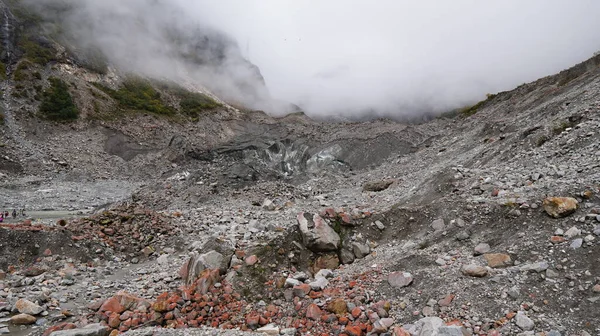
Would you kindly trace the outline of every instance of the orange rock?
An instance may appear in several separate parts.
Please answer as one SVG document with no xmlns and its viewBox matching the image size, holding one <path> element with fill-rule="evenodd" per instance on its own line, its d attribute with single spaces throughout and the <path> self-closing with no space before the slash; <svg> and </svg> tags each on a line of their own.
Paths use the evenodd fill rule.
<svg viewBox="0 0 600 336">
<path fill-rule="evenodd" d="M 392 335 L 395 336 L 411 336 L 409 332 L 408 332 L 404 329 L 401 327 L 394 327 Z"/>
<path fill-rule="evenodd" d="M 500 253 L 486 253 L 488 254 L 484 254 L 484 259 L 485 258 L 487 262 L 489 267 L 495 268 L 499 268 L 506 267 L 512 265 L 512 260 L 510 256 L 511 255 Z"/>
<path fill-rule="evenodd" d="M 352 309 L 351 314 L 355 319 L 359 317 L 361 315 L 362 311 L 359 307 L 356 307 Z"/>
<path fill-rule="evenodd" d="M 118 313 L 112 313 L 109 318 L 108 321 L 108 325 L 112 328 L 118 328 L 121 322 Z"/>
<path fill-rule="evenodd" d="M 350 336 L 361 336 L 362 334 L 362 329 L 356 326 L 347 326 L 344 331 L 344 334 Z"/>
<path fill-rule="evenodd" d="M 555 244 L 561 243 L 566 241 L 567 240 L 563 237 L 559 236 L 552 236 L 550 239 L 551 242 Z"/>
</svg>

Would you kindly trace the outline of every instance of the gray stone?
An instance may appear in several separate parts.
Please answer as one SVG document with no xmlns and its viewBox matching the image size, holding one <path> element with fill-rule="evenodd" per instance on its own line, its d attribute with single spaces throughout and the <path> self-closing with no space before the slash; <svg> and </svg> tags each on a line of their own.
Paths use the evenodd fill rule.
<svg viewBox="0 0 600 336">
<path fill-rule="evenodd" d="M 274 211 L 276 208 L 275 204 L 269 199 L 265 199 L 262 204 L 262 208 L 269 211 Z"/>
<path fill-rule="evenodd" d="M 465 336 L 469 335 L 464 327 L 460 326 L 441 326 L 438 330 L 437 336 Z"/>
<path fill-rule="evenodd" d="M 302 237 L 304 245 L 313 252 L 320 252 L 335 251 L 339 248 L 341 241 L 339 235 L 328 225 L 326 221 L 317 214 L 304 213 L 300 213 L 297 217 L 299 227 Z"/>
<path fill-rule="evenodd" d="M 168 254 L 163 254 L 157 258 L 157 262 L 162 265 L 168 265 L 169 261 L 168 258 Z"/>
<path fill-rule="evenodd" d="M 297 329 L 293 328 L 285 328 L 280 331 L 280 335 L 284 335 L 291 336 L 296 335 L 297 331 Z"/>
<path fill-rule="evenodd" d="M 315 276 L 315 278 L 323 277 L 324 278 L 332 278 L 334 274 L 333 273 L 331 270 L 327 269 L 320 269 Z"/>
<path fill-rule="evenodd" d="M 581 230 L 574 226 L 565 232 L 564 236 L 568 238 L 569 239 L 573 238 L 581 234 Z"/>
<path fill-rule="evenodd" d="M 345 248 L 342 248 L 339 255 L 340 257 L 340 262 L 343 264 L 348 264 L 352 263 L 355 259 L 354 254 L 353 252 Z"/>
<path fill-rule="evenodd" d="M 444 326 L 444 322 L 441 318 L 437 317 L 426 317 L 417 321 L 414 326 L 415 331 L 418 331 L 418 336 L 434 336 L 438 335 L 438 331 L 440 327 Z"/>
<path fill-rule="evenodd" d="M 570 248 L 575 249 L 577 249 L 581 247 L 583 242 L 583 239 L 581 238 L 577 238 L 572 241 L 570 245 Z"/>
<path fill-rule="evenodd" d="M 431 223 L 431 227 L 436 231 L 441 231 L 445 229 L 445 224 L 444 219 L 440 218 L 435 220 Z"/>
<path fill-rule="evenodd" d="M 352 245 L 353 252 L 356 258 L 359 259 L 363 258 L 370 254 L 370 247 L 366 244 L 362 244 L 357 242 L 353 242 Z"/>
<path fill-rule="evenodd" d="M 540 261 L 542 262 L 531 263 L 533 264 L 527 264 L 520 267 L 520 270 L 523 271 L 530 272 L 528 271 L 542 272 L 546 270 L 549 266 L 548 262 L 544 261 Z"/>
<path fill-rule="evenodd" d="M 293 275 L 292 277 L 297 280 L 301 281 L 301 282 L 306 280 L 310 278 L 309 277 L 307 273 L 303 272 L 298 272 L 294 274 Z"/>
<path fill-rule="evenodd" d="M 466 240 L 470 238 L 470 232 L 466 230 L 462 230 L 457 234 L 455 238 L 460 241 Z"/>
<path fill-rule="evenodd" d="M 446 261 L 442 258 L 437 258 L 435 262 L 439 265 L 442 266 L 446 265 Z"/>
<path fill-rule="evenodd" d="M 257 332 L 262 333 L 268 335 L 279 335 L 280 331 L 280 329 L 274 325 L 273 324 L 269 324 L 265 326 L 257 329 Z"/>
<path fill-rule="evenodd" d="M 222 268 L 225 259 L 222 254 L 213 250 L 199 256 L 195 251 L 190 254 L 190 258 L 188 262 L 187 273 L 185 276 L 184 281 L 187 285 L 191 285 L 196 278 L 200 273 L 206 269 L 218 269 Z"/>
<path fill-rule="evenodd" d="M 379 221 L 375 221 L 375 224 L 378 229 L 382 231 L 385 229 L 385 226 L 381 221 L 377 220 Z"/>
<path fill-rule="evenodd" d="M 596 238 L 592 235 L 587 235 L 584 237 L 584 241 L 590 243 L 588 242 L 593 242 L 595 239 Z"/>
<path fill-rule="evenodd" d="M 295 279 L 291 278 L 287 278 L 285 282 L 285 287 L 288 288 L 293 288 L 293 287 L 298 285 L 302 283 L 301 282 Z"/>
<path fill-rule="evenodd" d="M 546 277 L 549 278 L 557 278 L 559 277 L 559 273 L 551 269 L 547 269 L 546 272 Z"/>
<path fill-rule="evenodd" d="M 10 329 L 9 331 L 8 327 L 1 327 L 0 330 L 0 335 L 3 335 L 10 334 Z"/>
<path fill-rule="evenodd" d="M 412 275 L 408 272 L 393 272 L 388 275 L 388 283 L 393 287 L 399 288 L 401 287 L 405 287 L 411 284 L 413 280 L 413 279 Z"/>
<path fill-rule="evenodd" d="M 490 251 L 491 249 L 489 244 L 485 243 L 479 243 L 474 249 L 474 255 L 479 255 L 484 254 Z"/>
<path fill-rule="evenodd" d="M 507 292 L 508 296 L 514 299 L 517 299 L 521 296 L 519 288 L 516 286 L 512 286 Z"/>
<path fill-rule="evenodd" d="M 522 311 L 518 311 L 516 316 L 515 318 L 517 326 L 526 331 L 533 330 L 533 329 L 535 325 L 533 321 Z"/>
<path fill-rule="evenodd" d="M 83 328 L 67 330 L 51 332 L 50 336 L 104 336 L 109 335 L 109 330 L 108 326 L 106 326 L 99 324 L 91 324 Z"/>
<path fill-rule="evenodd" d="M 561 336 L 561 333 L 559 331 L 555 330 L 551 330 L 545 335 L 548 336 Z"/>
<path fill-rule="evenodd" d="M 310 288 L 315 291 L 320 291 L 324 289 L 328 284 L 328 280 L 326 278 L 322 277 L 318 277 L 318 278 L 314 280 L 315 281 L 309 283 Z"/>
<path fill-rule="evenodd" d="M 462 273 L 465 275 L 475 277 L 484 277 L 488 274 L 487 268 L 478 265 L 470 264 L 471 265 L 466 265 L 462 267 Z"/>
</svg>

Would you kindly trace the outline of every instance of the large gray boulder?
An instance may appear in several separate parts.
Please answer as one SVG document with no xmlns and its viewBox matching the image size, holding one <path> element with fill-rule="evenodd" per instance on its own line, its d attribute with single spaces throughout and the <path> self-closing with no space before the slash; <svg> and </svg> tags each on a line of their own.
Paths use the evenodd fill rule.
<svg viewBox="0 0 600 336">
<path fill-rule="evenodd" d="M 105 336 L 109 335 L 109 330 L 108 326 L 103 325 L 99 324 L 90 324 L 83 328 L 67 330 L 51 332 L 50 336 Z"/>
<path fill-rule="evenodd" d="M 338 250 L 341 242 L 340 237 L 333 228 L 330 227 L 326 221 L 317 214 L 305 213 L 303 212 L 298 214 L 297 219 L 304 245 L 310 250 L 314 252 L 325 252 Z"/>
<path fill-rule="evenodd" d="M 190 258 L 184 268 L 181 275 L 186 285 L 191 285 L 200 274 L 206 269 L 222 269 L 224 262 L 225 257 L 220 253 L 213 250 L 203 254 L 199 254 L 195 252 L 190 253 Z"/>
</svg>

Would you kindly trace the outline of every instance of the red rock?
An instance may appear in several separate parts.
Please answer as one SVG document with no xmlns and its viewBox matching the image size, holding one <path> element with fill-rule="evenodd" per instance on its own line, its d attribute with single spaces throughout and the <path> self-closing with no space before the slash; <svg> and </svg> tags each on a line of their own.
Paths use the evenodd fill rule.
<svg viewBox="0 0 600 336">
<path fill-rule="evenodd" d="M 44 256 L 50 256 L 52 255 L 52 251 L 50 249 L 46 249 L 43 253 Z"/>
<path fill-rule="evenodd" d="M 103 231 L 105 234 L 111 236 L 115 234 L 115 230 L 111 228 L 105 228 Z"/>
<path fill-rule="evenodd" d="M 362 330 L 360 327 L 356 326 L 347 326 L 344 331 L 344 335 L 345 334 L 349 336 L 361 336 L 362 334 Z"/>
<path fill-rule="evenodd" d="M 337 318 L 335 314 L 325 314 L 321 316 L 321 319 L 323 322 L 330 323 L 337 321 Z"/>
<path fill-rule="evenodd" d="M 499 190 L 498 189 L 494 189 L 491 194 L 492 197 L 497 197 L 499 193 Z"/>
<path fill-rule="evenodd" d="M 293 287 L 293 295 L 301 298 L 305 296 L 309 293 L 311 289 L 309 285 L 307 284 L 301 284 Z"/>
<path fill-rule="evenodd" d="M 487 253 L 483 255 L 487 262 L 489 267 L 496 268 L 500 268 L 509 266 L 513 264 L 512 260 L 510 256 L 511 255 L 500 253 Z"/>
<path fill-rule="evenodd" d="M 247 257 L 245 260 L 246 264 L 249 266 L 255 265 L 258 261 L 258 257 L 255 255 L 254 255 Z"/>
<path fill-rule="evenodd" d="M 148 306 L 150 305 L 147 301 L 125 292 L 119 292 L 114 296 L 105 301 L 102 305 L 99 310 L 101 312 L 107 311 L 114 312 L 120 314 L 127 310 L 134 310 L 142 306 Z"/>
<path fill-rule="evenodd" d="M 592 291 L 596 293 L 600 293 L 600 284 L 595 284 L 597 285 L 593 286 Z"/>
<path fill-rule="evenodd" d="M 561 243 L 566 241 L 567 240 L 563 237 L 559 236 L 552 236 L 550 239 L 551 242 L 555 244 Z"/>
<path fill-rule="evenodd" d="M 340 213 L 339 216 L 342 222 L 342 224 L 346 224 L 351 225 L 353 222 L 352 218 L 348 214 L 344 212 L 345 213 Z"/>
<path fill-rule="evenodd" d="M 121 322 L 120 318 L 118 313 L 115 312 L 111 314 L 108 320 L 108 325 L 112 328 L 118 328 Z"/>
<path fill-rule="evenodd" d="M 132 312 L 130 311 L 126 311 L 120 315 L 120 320 L 123 321 L 127 320 L 127 319 L 131 318 L 132 314 Z"/>
<path fill-rule="evenodd" d="M 247 315 L 246 318 L 246 324 L 249 328 L 253 329 L 256 329 L 259 325 L 260 315 L 256 314 L 251 314 L 253 315 Z"/>
<path fill-rule="evenodd" d="M 455 297 L 455 295 L 453 294 L 448 294 L 446 297 L 438 301 L 438 304 L 443 307 L 448 306 L 450 305 Z"/>
<path fill-rule="evenodd" d="M 407 331 L 401 327 L 395 327 L 394 329 L 393 327 L 393 331 L 392 335 L 395 336 L 411 336 L 411 334 Z"/>
<path fill-rule="evenodd" d="M 306 317 L 313 320 L 319 320 L 322 313 L 321 309 L 315 304 L 310 304 L 307 309 L 306 312 Z"/>
<path fill-rule="evenodd" d="M 347 325 L 349 323 L 349 319 L 346 317 L 340 317 L 338 321 L 339 323 L 339 324 L 343 325 Z"/>
<path fill-rule="evenodd" d="M 362 310 L 358 307 L 356 307 L 352 309 L 351 314 L 355 319 L 359 317 L 362 313 Z"/>
</svg>

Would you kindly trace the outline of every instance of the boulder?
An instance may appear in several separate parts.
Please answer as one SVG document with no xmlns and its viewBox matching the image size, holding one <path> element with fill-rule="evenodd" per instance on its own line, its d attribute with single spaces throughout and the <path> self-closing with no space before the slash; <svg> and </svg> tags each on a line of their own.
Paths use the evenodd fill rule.
<svg viewBox="0 0 600 336">
<path fill-rule="evenodd" d="M 342 248 L 339 253 L 340 261 L 343 264 L 350 264 L 354 262 L 355 258 L 354 253 L 346 248 Z"/>
<path fill-rule="evenodd" d="M 576 199 L 569 197 L 549 197 L 543 200 L 543 206 L 548 215 L 554 218 L 559 218 L 567 216 L 575 212 L 578 206 L 578 203 Z"/>
<path fill-rule="evenodd" d="M 393 272 L 388 275 L 388 282 L 390 286 L 398 288 L 405 287 L 411 284 L 413 280 L 411 273 L 407 272 Z"/>
<path fill-rule="evenodd" d="M 462 273 L 465 275 L 475 277 L 484 277 L 486 276 L 488 272 L 486 268 L 485 267 L 471 264 L 462 267 Z"/>
<path fill-rule="evenodd" d="M 182 268 L 180 274 L 184 281 L 187 286 L 191 285 L 195 280 L 204 270 L 209 269 L 221 269 L 224 264 L 228 264 L 230 262 L 225 262 L 225 257 L 220 253 L 213 250 L 203 254 L 199 254 L 195 252 L 190 253 L 190 258 Z"/>
<path fill-rule="evenodd" d="M 33 316 L 28 314 L 19 314 L 11 317 L 10 320 L 11 323 L 17 325 L 29 325 L 35 323 L 37 319 Z"/>
<path fill-rule="evenodd" d="M 126 292 L 119 292 L 114 296 L 104 301 L 99 309 L 100 312 L 104 312 L 108 311 L 119 314 L 127 310 L 132 310 L 139 309 L 143 307 L 150 308 L 150 303 L 143 299 L 135 296 Z"/>
<path fill-rule="evenodd" d="M 353 242 L 352 245 L 353 252 L 355 257 L 359 259 L 363 258 L 370 254 L 370 247 L 366 244 L 362 244 L 357 242 Z"/>
<path fill-rule="evenodd" d="M 310 250 L 314 252 L 321 252 L 336 251 L 339 247 L 341 242 L 340 237 L 337 232 L 327 224 L 327 222 L 317 214 L 304 213 L 300 213 L 297 217 L 299 227 L 302 237 L 304 245 Z"/>
<path fill-rule="evenodd" d="M 82 328 L 65 330 L 52 332 L 49 336 L 105 336 L 109 335 L 109 329 L 107 326 L 99 324 L 91 324 Z"/>
<path fill-rule="evenodd" d="M 533 321 L 522 311 L 518 311 L 515 318 L 517 326 L 526 331 L 533 330 L 533 329 L 535 325 Z"/>
<path fill-rule="evenodd" d="M 485 258 L 487 262 L 489 267 L 494 268 L 499 268 L 511 266 L 513 263 L 511 258 L 510 255 L 501 253 L 487 253 L 489 254 L 484 254 L 484 258 Z"/>
<path fill-rule="evenodd" d="M 311 268 L 311 272 L 314 274 L 318 273 L 320 270 L 325 269 L 336 269 L 339 265 L 340 264 L 338 256 L 335 254 L 327 254 L 317 257 L 316 259 L 312 265 Z"/>
<path fill-rule="evenodd" d="M 378 192 L 383 191 L 389 188 L 395 181 L 393 180 L 382 180 L 378 181 L 372 181 L 368 182 L 363 185 L 363 191 Z"/>
<path fill-rule="evenodd" d="M 24 314 L 33 315 L 37 315 L 43 312 L 44 310 L 42 307 L 28 300 L 24 299 L 20 299 L 16 302 L 15 307 L 19 313 Z"/>
<path fill-rule="evenodd" d="M 487 253 L 491 250 L 490 245 L 486 243 L 479 243 L 474 249 L 474 255 L 479 255 Z"/>
<path fill-rule="evenodd" d="M 426 317 L 417 321 L 414 326 L 416 333 L 412 333 L 421 336 L 432 336 L 437 335 L 440 327 L 444 326 L 444 322 L 441 318 L 437 317 Z"/>
</svg>

